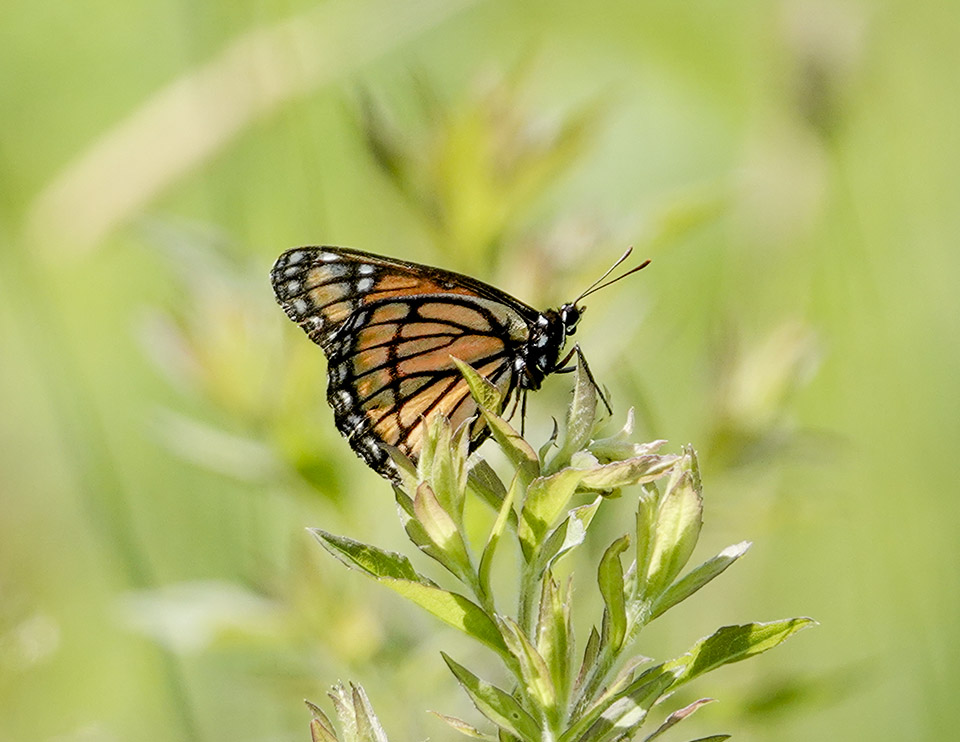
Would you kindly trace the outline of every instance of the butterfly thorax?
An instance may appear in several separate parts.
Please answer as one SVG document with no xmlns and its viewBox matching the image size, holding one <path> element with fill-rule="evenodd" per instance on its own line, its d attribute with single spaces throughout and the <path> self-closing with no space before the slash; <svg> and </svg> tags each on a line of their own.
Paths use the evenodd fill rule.
<svg viewBox="0 0 960 742">
<path fill-rule="evenodd" d="M 533 390 L 539 389 L 545 376 L 556 371 L 567 337 L 574 333 L 582 310 L 572 304 L 565 304 L 557 310 L 550 309 L 540 313 L 536 322 L 531 325 L 530 334 L 517 360 L 519 375 L 518 383 L 521 388 Z"/>
</svg>

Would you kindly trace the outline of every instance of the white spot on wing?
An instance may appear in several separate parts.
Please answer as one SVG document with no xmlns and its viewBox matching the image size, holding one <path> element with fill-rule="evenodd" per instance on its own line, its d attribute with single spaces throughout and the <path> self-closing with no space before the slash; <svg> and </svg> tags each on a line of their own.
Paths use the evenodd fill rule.
<svg viewBox="0 0 960 742">
<path fill-rule="evenodd" d="M 374 265 L 368 264 L 364 264 L 359 267 L 359 274 L 364 276 L 368 276 L 374 273 L 375 269 Z"/>
<path fill-rule="evenodd" d="M 287 289 L 288 293 L 293 293 L 299 290 L 301 283 L 296 280 L 290 280 L 287 285 Z"/>
<path fill-rule="evenodd" d="M 325 252 L 320 254 L 319 259 L 323 262 L 334 262 L 338 260 L 339 256 L 334 253 Z"/>
<path fill-rule="evenodd" d="M 304 251 L 298 249 L 297 251 L 290 253 L 288 259 L 288 264 L 294 264 L 299 262 L 303 259 L 304 255 Z"/>
<path fill-rule="evenodd" d="M 308 307 L 307 302 L 301 297 L 299 297 L 292 302 L 292 306 L 295 311 L 298 315 L 302 315 L 307 312 Z"/>
<path fill-rule="evenodd" d="M 366 292 L 373 288 L 374 283 L 373 279 L 368 277 L 360 280 L 357 284 L 357 290 L 360 292 Z"/>
</svg>

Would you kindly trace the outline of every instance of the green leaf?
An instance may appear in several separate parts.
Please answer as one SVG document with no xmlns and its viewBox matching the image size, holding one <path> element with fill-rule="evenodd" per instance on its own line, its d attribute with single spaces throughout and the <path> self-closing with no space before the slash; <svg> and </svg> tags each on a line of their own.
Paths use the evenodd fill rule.
<svg viewBox="0 0 960 742">
<path fill-rule="evenodd" d="M 539 474 L 540 468 L 536 453 L 511 425 L 499 415 L 502 402 L 502 396 L 499 390 L 467 364 L 455 357 L 451 357 L 463 376 L 472 395 L 483 415 L 489 430 L 512 464 L 522 472 L 523 483 L 526 484 Z"/>
<path fill-rule="evenodd" d="M 700 493 L 694 482 L 694 473 L 685 470 L 679 477 L 672 478 L 667 490 L 661 500 L 657 517 L 654 540 L 649 559 L 646 588 L 646 597 L 655 599 L 665 587 L 671 583 L 688 561 L 697 542 L 702 524 L 702 501 Z"/>
<path fill-rule="evenodd" d="M 603 499 L 599 495 L 592 503 L 574 508 L 569 511 L 567 517 L 548 536 L 539 552 L 536 572 L 538 577 L 555 565 L 558 560 L 573 549 L 582 544 L 585 538 L 587 530 Z"/>
<path fill-rule="evenodd" d="M 465 668 L 454 661 L 445 653 L 441 652 L 443 658 L 480 713 L 502 729 L 527 742 L 540 742 L 541 737 L 540 728 L 535 719 L 509 694 L 493 685 L 482 680 Z"/>
<path fill-rule="evenodd" d="M 485 459 L 478 459 L 473 464 L 469 471 L 467 479 L 467 490 L 485 502 L 498 512 L 501 508 L 507 490 L 503 483 L 493 469 Z M 515 512 L 511 511 L 509 515 L 509 523 L 515 531 L 519 520 Z"/>
<path fill-rule="evenodd" d="M 644 487 L 638 501 L 636 516 L 636 540 L 634 570 L 635 585 L 633 595 L 647 593 L 646 578 L 649 571 L 651 554 L 655 538 L 655 528 L 659 497 L 655 485 L 649 484 Z"/>
<path fill-rule="evenodd" d="M 466 546 L 456 522 L 444 508 L 427 482 L 423 482 L 417 489 L 413 504 L 416 518 L 437 549 L 438 560 L 457 577 L 469 583 L 474 576 L 470 558 Z"/>
<path fill-rule="evenodd" d="M 674 712 L 663 722 L 659 728 L 645 738 L 644 742 L 650 742 L 667 731 L 681 721 L 691 715 L 702 706 L 714 701 L 716 699 L 706 698 L 702 698 Z"/>
<path fill-rule="evenodd" d="M 444 590 L 438 587 L 410 581 L 387 578 L 380 578 L 381 582 L 391 589 L 415 603 L 446 623 L 460 630 L 504 656 L 508 655 L 507 649 L 494 623 L 480 607 L 462 595 Z"/>
<path fill-rule="evenodd" d="M 394 491 L 398 507 L 398 515 L 409 538 L 420 550 L 452 571 L 451 566 L 447 564 L 448 558 L 427 532 L 415 513 L 414 502 L 403 490 L 395 486 Z"/>
<path fill-rule="evenodd" d="M 419 481 L 416 467 L 410 459 L 401 451 L 397 448 L 388 444 L 382 442 L 380 444 L 389 455 L 391 459 L 396 466 L 401 482 L 401 486 L 404 491 L 408 493 L 415 491 Z"/>
<path fill-rule="evenodd" d="M 462 501 L 462 494 L 459 489 L 459 469 L 462 462 L 457 462 L 452 440 L 453 434 L 449 420 L 442 415 L 433 415 L 427 422 L 427 428 L 424 438 L 424 448 L 429 444 L 431 454 L 430 459 L 421 469 L 421 481 L 429 481 L 441 506 L 455 522 L 459 523 Z M 420 463 L 425 464 L 422 457 Z"/>
<path fill-rule="evenodd" d="M 348 566 L 358 569 L 376 578 L 386 577 L 407 580 L 426 585 L 432 584 L 428 579 L 418 574 L 408 558 L 400 554 L 383 550 L 377 547 L 325 532 L 319 529 L 308 529 L 330 553 Z"/>
<path fill-rule="evenodd" d="M 721 666 L 743 660 L 771 649 L 798 632 L 817 623 L 809 618 L 794 618 L 766 623 L 754 623 L 722 627 L 711 635 L 700 640 L 684 655 L 666 664 L 666 668 L 676 675 L 674 688 Z"/>
<path fill-rule="evenodd" d="M 481 408 L 485 419 L 493 437 L 508 459 L 521 475 L 521 483 L 526 486 L 540 475 L 540 465 L 535 451 L 506 420 L 492 413 L 485 408 Z"/>
<path fill-rule="evenodd" d="M 542 542 L 546 533 L 566 507 L 581 481 L 584 472 L 573 469 L 565 469 L 555 474 L 535 479 L 529 484 L 521 513 L 518 533 L 525 558 L 529 561 Z"/>
<path fill-rule="evenodd" d="M 589 637 L 584 649 L 584 654 L 573 691 L 577 692 L 581 689 L 596 661 L 599 653 L 600 641 L 600 636 L 595 627 L 592 627 Z"/>
<path fill-rule="evenodd" d="M 545 660 L 531 643 L 522 630 L 512 619 L 498 617 L 497 622 L 505 642 L 512 655 L 517 659 L 528 696 L 535 702 L 537 708 L 542 709 L 550 719 L 556 719 L 557 705 L 557 695 L 550 671 Z"/>
<path fill-rule="evenodd" d="M 608 490 L 653 481 L 663 476 L 678 461 L 679 457 L 672 455 L 649 454 L 612 463 L 599 465 L 585 472 L 582 481 L 582 486 L 600 490 Z"/>
<path fill-rule="evenodd" d="M 480 588 L 486 596 L 492 598 L 490 579 L 493 558 L 499 542 L 511 515 L 516 517 L 513 507 L 519 488 L 519 475 L 515 476 L 507 493 L 503 500 L 498 516 L 491 530 L 481 557 L 478 575 Z"/>
<path fill-rule="evenodd" d="M 582 360 L 577 365 L 573 398 L 568 408 L 564 433 L 558 448 L 546 470 L 551 473 L 558 471 L 569 463 L 571 455 L 587 445 L 593 432 L 596 415 L 597 393 L 595 385 L 583 368 Z"/>
<path fill-rule="evenodd" d="M 336 733 L 331 722 L 324 712 L 317 706 L 309 701 L 305 701 L 314 718 L 311 720 L 310 729 L 313 742 L 338 742 Z"/>
<path fill-rule="evenodd" d="M 538 451 L 538 457 L 541 462 L 546 462 L 547 455 L 551 448 L 555 446 L 557 442 L 559 433 L 559 429 L 556 418 L 552 418 L 553 426 L 551 434 L 545 443 L 540 448 Z"/>
<path fill-rule="evenodd" d="M 418 574 L 406 557 L 340 536 L 336 536 L 314 528 L 314 534 L 325 548 L 346 564 L 357 568 L 406 598 L 419 605 L 438 618 L 490 647 L 504 656 L 510 656 L 495 624 L 480 607 L 462 595 L 441 589 L 426 578 Z"/>
<path fill-rule="evenodd" d="M 731 735 L 727 734 L 717 734 L 695 739 L 690 742 L 723 742 L 723 741 L 731 738 Z"/>
<path fill-rule="evenodd" d="M 458 358 L 451 356 L 451 358 L 464 378 L 472 396 L 480 408 L 495 414 L 499 414 L 502 402 L 502 395 L 497 387 L 481 375 L 471 366 Z"/>
<path fill-rule="evenodd" d="M 752 544 L 746 541 L 728 547 L 712 558 L 695 568 L 675 583 L 655 601 L 651 609 L 650 620 L 655 618 L 692 595 L 724 571 L 734 562 L 746 553 Z"/>
<path fill-rule="evenodd" d="M 598 573 L 598 582 L 605 605 L 605 627 L 609 627 L 609 634 L 602 637 L 604 645 L 610 647 L 614 653 L 620 649 L 626 634 L 626 618 L 623 571 L 619 556 L 630 544 L 630 535 L 624 535 L 612 543 L 601 558 Z"/>
<path fill-rule="evenodd" d="M 641 456 L 655 452 L 667 442 L 663 440 L 658 440 L 646 443 L 636 443 L 632 441 L 635 413 L 634 408 L 631 407 L 628 411 L 625 423 L 622 429 L 612 436 L 596 439 L 589 444 L 588 449 L 598 460 L 606 462 L 617 461 Z"/>
<path fill-rule="evenodd" d="M 338 742 L 337 737 L 324 727 L 317 717 L 310 721 L 310 729 L 312 742 Z"/>
<path fill-rule="evenodd" d="M 612 697 L 605 694 L 580 717 L 570 727 L 560 738 L 560 742 L 600 742 L 607 739 L 611 732 L 615 732 L 617 739 L 629 739 L 634 731 L 642 725 L 649 710 L 670 687 L 674 680 L 674 675 L 661 664 L 651 668 L 643 673 L 624 690 Z"/>
<path fill-rule="evenodd" d="M 352 700 L 358 735 L 358 742 L 388 742 L 385 732 L 382 727 L 373 710 L 368 697 L 362 687 L 351 683 L 352 695 Z"/>
<path fill-rule="evenodd" d="M 485 734 L 463 720 L 434 711 L 430 711 L 430 713 L 446 723 L 455 730 L 468 737 L 476 739 L 485 740 L 485 742 L 497 742 L 496 738 L 490 735 Z"/>
<path fill-rule="evenodd" d="M 560 707 L 566 703 L 570 687 L 570 675 L 572 668 L 574 643 L 572 619 L 570 610 L 572 595 L 572 578 L 568 581 L 565 594 L 561 593 L 559 585 L 552 575 L 547 575 L 543 582 L 536 634 L 537 650 L 547 663 Z"/>
</svg>

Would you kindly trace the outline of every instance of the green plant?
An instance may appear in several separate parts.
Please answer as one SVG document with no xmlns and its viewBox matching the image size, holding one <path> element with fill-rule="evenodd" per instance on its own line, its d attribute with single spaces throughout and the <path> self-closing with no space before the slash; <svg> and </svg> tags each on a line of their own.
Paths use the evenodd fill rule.
<svg viewBox="0 0 960 742">
<path fill-rule="evenodd" d="M 483 458 L 468 458 L 467 426 L 455 431 L 443 417 L 431 418 L 417 466 L 397 452 L 392 452 L 402 474 L 394 492 L 409 540 L 444 567 L 461 587 L 453 591 L 421 575 L 406 556 L 319 530 L 312 531 L 324 547 L 342 562 L 372 577 L 497 653 L 508 674 L 510 687 L 497 687 L 443 653 L 443 659 L 481 714 L 496 727 L 496 734 L 486 733 L 459 719 L 437 715 L 465 736 L 500 742 L 610 742 L 634 739 L 654 706 L 680 686 L 714 669 L 766 651 L 814 622 L 807 618 L 727 626 L 694 643 L 686 653 L 665 663 L 631 655 L 631 648 L 643 627 L 698 591 L 746 552 L 750 543 L 734 544 L 681 576 L 698 540 L 702 521 L 701 485 L 696 454 L 689 446 L 679 456 L 657 453 L 664 442 L 632 443 L 632 414 L 617 435 L 597 438 L 596 391 L 584 373 L 579 373 L 562 436 L 555 433 L 537 453 L 500 414 L 500 393 L 465 363 L 459 366 L 496 442 L 513 466 L 513 477 L 507 486 Z M 612 542 L 599 561 L 597 579 L 604 606 L 601 620 L 577 652 L 571 616 L 576 606 L 572 576 L 563 584 L 556 577 L 557 563 L 583 543 L 599 508 L 629 487 L 637 487 L 635 529 Z M 341 686 L 332 693 L 347 742 L 385 742 L 385 736 L 360 688 L 349 694 Z M 519 603 L 513 615 L 506 609 L 491 580 L 493 559 L 508 536 L 518 540 Z M 466 498 L 478 497 L 496 508 L 498 515 L 481 550 L 469 543 L 463 521 Z M 703 698 L 673 711 L 645 740 L 654 739 L 712 699 Z M 337 739 L 330 722 L 314 707 L 314 740 L 332 742 Z M 591 501 L 571 507 L 574 496 L 586 495 Z"/>
</svg>

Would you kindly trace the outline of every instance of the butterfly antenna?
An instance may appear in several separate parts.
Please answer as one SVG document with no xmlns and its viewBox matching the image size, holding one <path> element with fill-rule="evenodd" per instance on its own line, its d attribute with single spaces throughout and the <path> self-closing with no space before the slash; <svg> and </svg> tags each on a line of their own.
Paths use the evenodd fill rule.
<svg viewBox="0 0 960 742">
<path fill-rule="evenodd" d="M 600 290 L 628 276 L 641 270 L 650 264 L 651 260 L 647 258 L 644 262 L 623 274 L 605 283 L 602 282 L 621 264 L 627 259 L 632 252 L 633 248 L 629 247 L 619 259 L 599 278 L 588 287 L 572 304 L 576 305 L 587 296 Z"/>
</svg>

